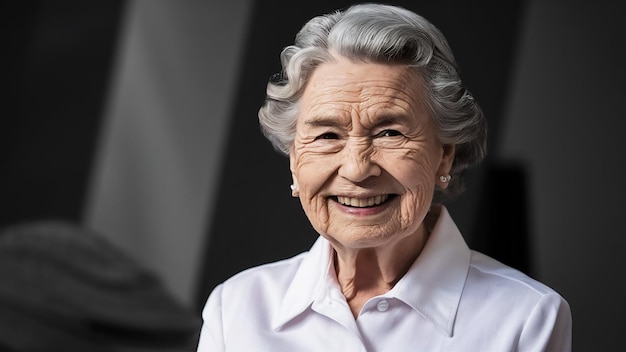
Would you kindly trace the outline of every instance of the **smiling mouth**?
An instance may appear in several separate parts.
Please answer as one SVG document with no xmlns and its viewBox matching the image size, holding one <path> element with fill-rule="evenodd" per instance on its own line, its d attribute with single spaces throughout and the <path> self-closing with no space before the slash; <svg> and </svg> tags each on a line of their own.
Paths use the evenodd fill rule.
<svg viewBox="0 0 626 352">
<path fill-rule="evenodd" d="M 385 202 L 394 196 L 392 195 L 386 194 L 384 195 L 379 195 L 371 197 L 365 198 L 356 198 L 341 196 L 333 197 L 339 203 L 346 206 L 362 208 L 377 206 Z"/>
</svg>

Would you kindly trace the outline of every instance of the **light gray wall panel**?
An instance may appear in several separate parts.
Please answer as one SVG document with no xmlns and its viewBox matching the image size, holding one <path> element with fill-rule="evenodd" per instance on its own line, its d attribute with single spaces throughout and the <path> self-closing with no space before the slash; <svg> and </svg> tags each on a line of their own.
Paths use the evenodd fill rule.
<svg viewBox="0 0 626 352">
<path fill-rule="evenodd" d="M 185 303 L 189 303 L 194 293 L 197 268 L 210 221 L 213 195 L 224 143 L 230 109 L 235 100 L 233 96 L 250 7 L 249 0 L 236 0 L 225 2 L 200 1 L 136 0 L 129 3 L 119 54 L 92 184 L 86 218 L 89 225 L 107 236 L 161 276 L 174 295 Z"/>
</svg>

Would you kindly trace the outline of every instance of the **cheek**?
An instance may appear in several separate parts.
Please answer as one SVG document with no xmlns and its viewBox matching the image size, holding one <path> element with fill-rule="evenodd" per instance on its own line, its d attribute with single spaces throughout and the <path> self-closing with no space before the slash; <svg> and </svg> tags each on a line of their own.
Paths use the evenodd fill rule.
<svg viewBox="0 0 626 352">
<path fill-rule="evenodd" d="M 310 223 L 313 227 L 318 233 L 323 234 L 328 233 L 328 228 L 330 225 L 330 216 L 327 205 L 325 200 L 319 197 L 307 198 L 300 197 L 301 204 L 304 211 Z"/>
<path fill-rule="evenodd" d="M 407 191 L 409 191 L 420 188 L 425 188 L 434 187 L 436 168 L 436 160 L 426 152 L 422 152 L 418 149 L 408 149 L 410 150 L 397 151 L 391 155 L 383 155 L 381 158 L 382 162 L 385 163 L 385 169 L 397 179 Z"/>
<path fill-rule="evenodd" d="M 329 219 L 328 206 L 326 196 L 323 191 L 324 187 L 331 179 L 336 172 L 336 161 L 332 157 L 326 156 L 322 157 L 311 153 L 302 153 L 296 156 L 296 163 L 293 170 L 298 180 L 299 186 L 299 198 L 304 211 L 314 227 L 320 232 L 324 233 L 329 225 Z"/>
<path fill-rule="evenodd" d="M 300 188 L 300 194 L 306 197 L 311 197 L 320 191 L 336 171 L 335 162 L 332 157 L 325 156 L 323 157 L 310 153 L 301 153 L 296 156 L 295 166 L 293 170 L 298 180 Z"/>
<path fill-rule="evenodd" d="M 412 226 L 417 227 L 427 212 L 432 200 L 432 191 L 424 185 L 418 185 L 418 186 L 407 191 L 403 196 L 401 205 L 400 216 L 401 216 L 400 221 L 402 227 L 407 228 Z"/>
<path fill-rule="evenodd" d="M 421 218 L 426 214 L 432 201 L 435 184 L 435 164 L 432 159 L 427 153 L 421 153 L 413 149 L 398 154 L 396 158 L 388 158 L 389 161 L 387 169 L 402 186 L 404 189 L 401 200 L 401 206 L 399 214 L 401 226 L 404 228 L 410 227 L 421 222 Z"/>
</svg>

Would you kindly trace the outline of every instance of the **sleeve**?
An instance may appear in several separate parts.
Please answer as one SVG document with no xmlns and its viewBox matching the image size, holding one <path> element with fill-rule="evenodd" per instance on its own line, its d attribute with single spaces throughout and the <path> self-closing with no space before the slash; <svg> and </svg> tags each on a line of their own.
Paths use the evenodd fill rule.
<svg viewBox="0 0 626 352">
<path fill-rule="evenodd" d="M 223 333 L 222 304 L 222 295 L 223 285 L 218 285 L 212 292 L 209 297 L 202 312 L 203 323 L 200 334 L 197 352 L 217 352 L 225 350 Z"/>
<path fill-rule="evenodd" d="M 572 348 L 572 319 L 570 307 L 566 300 L 557 293 L 550 293 L 541 298 L 530 314 L 521 334 L 517 351 L 524 352 L 544 351 L 547 352 L 571 352 Z"/>
</svg>

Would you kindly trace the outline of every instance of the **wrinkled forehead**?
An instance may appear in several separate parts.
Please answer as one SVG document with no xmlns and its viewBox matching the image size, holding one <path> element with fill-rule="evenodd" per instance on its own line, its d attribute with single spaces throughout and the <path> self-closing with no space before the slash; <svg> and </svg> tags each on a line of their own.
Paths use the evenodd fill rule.
<svg viewBox="0 0 626 352">
<path fill-rule="evenodd" d="M 320 64 L 315 70 L 310 77 L 300 102 L 300 117 L 308 119 L 315 118 L 329 119 L 334 116 L 342 116 L 346 114 L 358 114 L 372 118 L 381 115 L 413 114 L 425 110 L 423 86 L 421 76 L 412 68 L 406 65 L 393 65 L 354 61 L 344 58 L 340 58 L 336 60 Z"/>
</svg>

